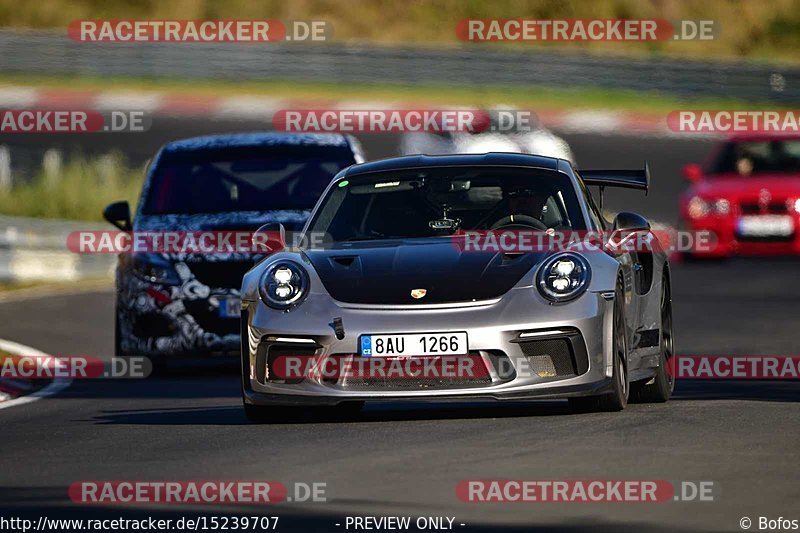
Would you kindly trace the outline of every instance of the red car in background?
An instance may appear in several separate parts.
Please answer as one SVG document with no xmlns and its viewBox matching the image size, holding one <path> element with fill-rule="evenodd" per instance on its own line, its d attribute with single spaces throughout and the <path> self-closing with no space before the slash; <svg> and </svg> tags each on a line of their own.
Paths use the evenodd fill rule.
<svg viewBox="0 0 800 533">
<path fill-rule="evenodd" d="M 680 200 L 681 229 L 696 231 L 707 230 L 717 235 L 713 245 L 693 251 L 692 257 L 728 257 L 734 255 L 783 255 L 800 253 L 800 135 L 750 135 L 729 138 L 718 145 L 703 165 L 689 164 L 683 168 L 684 177 L 692 183 Z"/>
</svg>

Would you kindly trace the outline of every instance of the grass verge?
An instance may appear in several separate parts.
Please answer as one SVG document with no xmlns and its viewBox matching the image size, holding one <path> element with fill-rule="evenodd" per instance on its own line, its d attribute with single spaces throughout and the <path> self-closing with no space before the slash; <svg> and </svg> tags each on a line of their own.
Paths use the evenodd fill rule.
<svg viewBox="0 0 800 533">
<path fill-rule="evenodd" d="M 142 169 L 133 169 L 126 166 L 122 155 L 115 153 L 95 158 L 74 157 L 64 164 L 57 162 L 51 164 L 49 169 L 44 168 L 30 180 L 14 182 L 10 190 L 0 195 L 0 214 L 17 216 L 94 221 L 102 220 L 101 214 L 106 205 L 116 200 L 127 200 L 135 205 L 142 185 L 143 173 Z"/>
</svg>

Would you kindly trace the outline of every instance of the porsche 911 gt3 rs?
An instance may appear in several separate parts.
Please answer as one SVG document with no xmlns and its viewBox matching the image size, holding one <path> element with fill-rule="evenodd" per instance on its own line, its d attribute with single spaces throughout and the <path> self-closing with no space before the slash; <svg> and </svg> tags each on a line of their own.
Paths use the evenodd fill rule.
<svg viewBox="0 0 800 533">
<path fill-rule="evenodd" d="M 242 392 L 246 414 L 258 420 L 316 406 L 357 408 L 365 401 L 567 398 L 576 409 L 622 410 L 632 396 L 644 401 L 667 401 L 675 384 L 667 367 L 673 352 L 669 263 L 656 241 L 651 248 L 603 246 L 592 251 L 573 247 L 519 251 L 464 248 L 461 237 L 468 232 L 534 231 L 549 235 L 564 231 L 610 233 L 622 240 L 650 229 L 646 219 L 633 213 L 619 213 L 608 226 L 587 187 L 617 186 L 648 190 L 649 169 L 637 171 L 579 171 L 567 160 L 522 154 L 492 153 L 479 155 L 409 156 L 355 165 L 338 173 L 317 204 L 304 232 L 327 235 L 325 247 L 285 249 L 267 257 L 245 275 L 242 288 Z"/>
</svg>

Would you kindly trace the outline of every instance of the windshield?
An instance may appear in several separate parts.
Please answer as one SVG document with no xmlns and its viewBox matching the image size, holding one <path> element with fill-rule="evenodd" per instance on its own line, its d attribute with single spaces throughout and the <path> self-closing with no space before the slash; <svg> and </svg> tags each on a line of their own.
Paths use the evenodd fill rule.
<svg viewBox="0 0 800 533">
<path fill-rule="evenodd" d="M 537 169 L 485 168 L 478 169 L 438 168 L 394 173 L 377 173 L 358 176 L 350 181 L 341 181 L 329 193 L 309 227 L 310 232 L 328 235 L 334 242 L 402 238 L 419 238 L 452 235 L 462 231 L 508 229 L 528 229 L 545 230 L 586 229 L 575 191 L 569 177 L 561 173 Z"/>
<path fill-rule="evenodd" d="M 301 151 L 293 147 L 286 147 L 237 151 L 183 154 L 167 158 L 154 170 L 142 213 L 147 214 L 191 214 L 290 209 L 311 209 L 337 172 L 355 162 L 348 149 L 304 146 Z"/>
<path fill-rule="evenodd" d="M 800 173 L 800 139 L 774 139 L 768 140 L 733 142 L 727 143 L 712 162 L 708 174 L 735 173 L 745 177 L 751 175 L 765 173 Z"/>
</svg>

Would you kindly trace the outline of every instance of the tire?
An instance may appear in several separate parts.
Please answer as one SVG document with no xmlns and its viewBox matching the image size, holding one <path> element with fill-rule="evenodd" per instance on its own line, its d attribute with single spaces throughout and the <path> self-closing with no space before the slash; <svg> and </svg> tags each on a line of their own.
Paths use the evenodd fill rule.
<svg viewBox="0 0 800 533">
<path fill-rule="evenodd" d="M 674 390 L 675 382 L 674 375 L 669 370 L 669 366 L 674 355 L 674 343 L 672 313 L 671 291 L 668 278 L 665 277 L 663 283 L 664 288 L 661 298 L 661 325 L 659 365 L 653 378 L 645 383 L 638 384 L 633 390 L 633 400 L 639 403 L 663 403 L 668 401 Z"/>
<path fill-rule="evenodd" d="M 612 349 L 613 355 L 612 390 L 608 393 L 596 396 L 570 398 L 569 403 L 572 410 L 579 412 L 596 412 L 600 411 L 613 412 L 624 410 L 628 402 L 630 387 L 627 370 L 627 362 L 628 348 L 623 303 L 624 295 L 619 285 L 615 292 L 615 296 L 612 339 L 613 343 Z"/>
</svg>

